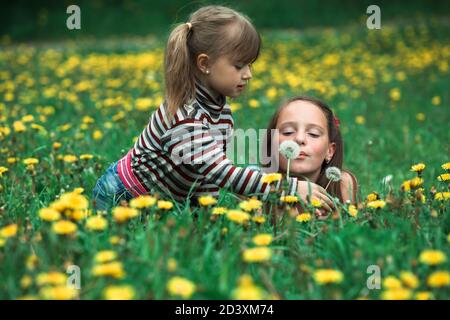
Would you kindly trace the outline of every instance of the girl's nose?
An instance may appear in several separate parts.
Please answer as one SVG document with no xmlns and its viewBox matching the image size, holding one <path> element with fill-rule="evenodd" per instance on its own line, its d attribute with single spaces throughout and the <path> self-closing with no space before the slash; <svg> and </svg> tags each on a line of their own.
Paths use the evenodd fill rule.
<svg viewBox="0 0 450 320">
<path fill-rule="evenodd" d="M 296 135 L 294 140 L 296 140 L 294 141 L 300 145 L 304 145 L 305 143 L 305 134 L 299 131 Z"/>
<path fill-rule="evenodd" d="M 244 71 L 243 78 L 245 80 L 250 80 L 252 78 L 252 74 L 250 66 L 246 66 L 245 73 Z"/>
</svg>

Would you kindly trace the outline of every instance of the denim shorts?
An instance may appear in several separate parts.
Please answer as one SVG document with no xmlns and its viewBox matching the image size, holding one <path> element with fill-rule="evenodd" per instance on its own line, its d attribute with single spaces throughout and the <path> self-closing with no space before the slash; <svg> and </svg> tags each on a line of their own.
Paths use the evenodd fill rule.
<svg viewBox="0 0 450 320">
<path fill-rule="evenodd" d="M 108 210 L 115 206 L 119 204 L 121 200 L 129 200 L 133 198 L 133 196 L 126 188 L 119 176 L 117 167 L 119 162 L 117 161 L 108 167 L 106 171 L 97 181 L 95 186 L 93 190 L 93 195 L 92 197 L 95 210 Z"/>
</svg>

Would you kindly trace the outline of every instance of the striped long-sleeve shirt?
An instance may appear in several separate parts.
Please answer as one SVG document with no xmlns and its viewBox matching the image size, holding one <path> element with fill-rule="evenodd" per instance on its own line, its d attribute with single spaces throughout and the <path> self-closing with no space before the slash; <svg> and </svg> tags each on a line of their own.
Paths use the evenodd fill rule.
<svg viewBox="0 0 450 320">
<path fill-rule="evenodd" d="M 219 196 L 219 188 L 226 188 L 235 193 L 243 195 L 261 195 L 266 200 L 271 187 L 262 181 L 264 174 L 256 170 L 234 166 L 231 160 L 226 157 L 226 147 L 233 134 L 233 120 L 231 110 L 223 95 L 216 102 L 205 88 L 197 83 L 196 90 L 196 98 L 190 103 L 179 108 L 172 120 L 168 121 L 166 106 L 164 102 L 151 116 L 149 122 L 127 154 L 118 161 L 118 173 L 128 191 L 135 196 L 157 192 L 170 193 L 176 201 L 182 201 L 188 197 L 196 198 L 203 195 Z M 297 186 L 297 178 L 290 178 L 288 194 L 295 194 Z M 280 186 L 278 182 L 276 189 Z"/>
</svg>

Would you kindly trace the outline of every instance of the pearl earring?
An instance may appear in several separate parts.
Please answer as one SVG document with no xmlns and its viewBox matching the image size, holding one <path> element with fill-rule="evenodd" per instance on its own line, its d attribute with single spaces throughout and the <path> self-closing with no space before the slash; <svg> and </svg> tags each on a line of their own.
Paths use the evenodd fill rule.
<svg viewBox="0 0 450 320">
<path fill-rule="evenodd" d="M 210 74 L 210 71 L 208 70 L 206 70 L 206 74 Z"/>
</svg>

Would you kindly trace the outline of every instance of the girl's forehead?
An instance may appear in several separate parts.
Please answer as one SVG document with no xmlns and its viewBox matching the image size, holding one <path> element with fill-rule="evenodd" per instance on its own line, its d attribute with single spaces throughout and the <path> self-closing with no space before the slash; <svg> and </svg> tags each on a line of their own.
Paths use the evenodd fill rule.
<svg viewBox="0 0 450 320">
<path fill-rule="evenodd" d="M 318 125 L 324 128 L 328 127 L 327 126 L 327 121 L 324 112 L 318 106 L 308 101 L 298 100 L 290 103 L 281 109 L 276 126 L 279 126 L 287 122 L 295 122 L 305 124 L 313 124 Z"/>
</svg>

